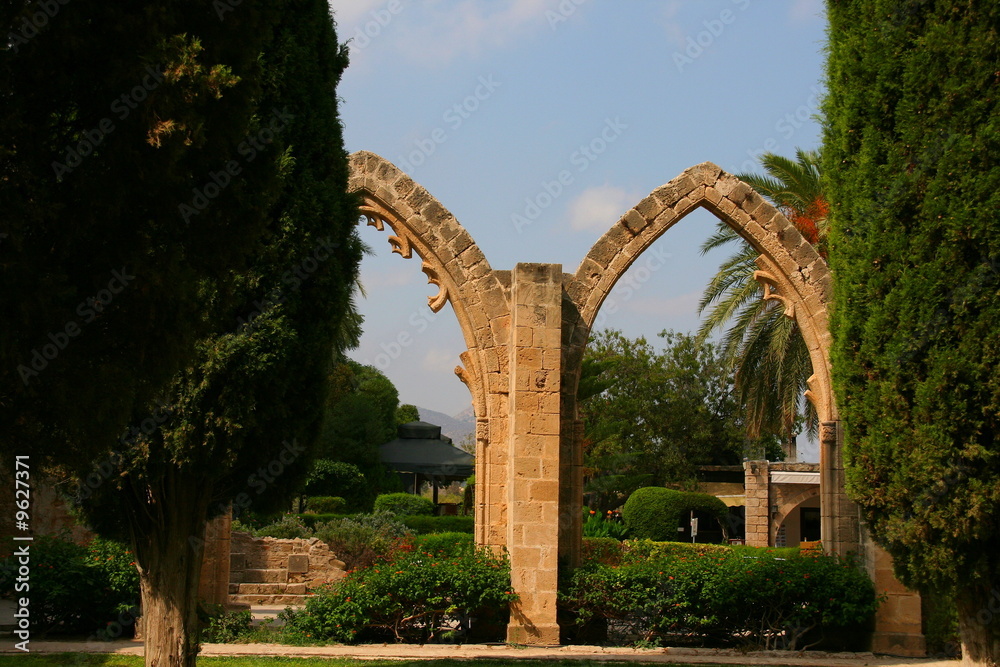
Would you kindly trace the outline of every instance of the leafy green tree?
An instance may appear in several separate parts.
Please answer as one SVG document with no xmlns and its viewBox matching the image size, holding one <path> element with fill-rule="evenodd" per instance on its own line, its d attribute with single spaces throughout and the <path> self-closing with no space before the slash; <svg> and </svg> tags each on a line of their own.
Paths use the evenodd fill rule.
<svg viewBox="0 0 1000 667">
<path fill-rule="evenodd" d="M 36 471 L 48 463 L 87 465 L 126 428 L 132 415 L 150 402 L 195 354 L 195 341 L 225 321 L 234 295 L 218 289 L 216 308 L 207 309 L 201 295 L 205 288 L 242 269 L 260 242 L 281 187 L 279 153 L 261 150 L 259 159 L 239 162 L 239 178 L 230 178 L 225 165 L 272 115 L 272 108 L 263 106 L 260 91 L 265 81 L 257 58 L 271 37 L 280 9 L 272 3 L 248 0 L 242 10 L 220 21 L 210 3 L 180 0 L 154 12 L 142 3 L 76 0 L 48 5 L 50 17 L 39 3 L 11 2 L 0 5 L 0 158 L 0 320 L 8 324 L 0 329 L 0 447 L 6 454 L 31 455 Z M 193 216 L 180 208 L 205 206 Z M 213 181 L 212 173 L 229 183 L 223 188 Z"/>
<path fill-rule="evenodd" d="M 397 416 L 403 407 L 399 405 L 398 392 L 392 382 L 376 368 L 347 359 L 335 368 L 333 384 L 338 388 L 331 394 L 325 407 L 325 417 L 317 449 L 320 457 L 355 465 L 362 473 L 366 481 L 365 489 L 354 498 L 357 504 L 350 508 L 357 511 L 370 510 L 377 494 L 402 490 L 402 484 L 397 474 L 387 470 L 380 458 L 379 446 L 397 438 Z"/>
<path fill-rule="evenodd" d="M 338 44 L 327 4 L 321 0 L 288 0 L 275 4 L 277 14 L 254 61 L 259 70 L 255 101 L 260 110 L 252 133 L 262 144 L 253 161 L 270 162 L 280 185 L 274 197 L 256 201 L 268 221 L 263 243 L 246 257 L 246 267 L 215 281 L 203 281 L 198 298 L 205 313 L 219 313 L 215 327 L 196 342 L 196 359 L 173 377 L 170 387 L 157 398 L 170 405 L 169 417 L 155 431 L 138 433 L 118 455 L 116 473 L 81 502 L 90 526 L 103 534 L 127 533 L 133 545 L 140 576 L 147 665 L 194 665 L 197 652 L 197 597 L 205 521 L 233 506 L 264 512 L 285 506 L 308 472 L 320 426 L 332 359 L 337 350 L 361 251 L 355 236 L 358 204 L 347 192 L 348 164 L 342 141 L 335 88 L 347 63 L 347 48 Z M 203 209 L 192 225 L 213 225 L 221 204 Z M 136 408 L 133 416 L 140 421 L 152 407 Z M 238 11 L 255 11 L 244 4 Z M 241 154 L 236 145 L 231 159 Z"/>
<path fill-rule="evenodd" d="M 415 421 L 419 421 L 420 417 L 418 409 L 413 404 L 400 404 L 396 411 L 396 423 L 397 425 L 409 423 Z"/>
<path fill-rule="evenodd" d="M 585 420 L 585 432 L 601 436 L 587 443 L 586 457 L 590 479 L 589 489 L 594 495 L 590 505 L 603 511 L 617 507 L 636 488 L 673 482 L 695 483 L 697 465 L 739 464 L 744 453 L 745 442 L 742 418 L 732 394 L 731 378 L 716 348 L 712 344 L 697 343 L 694 336 L 663 331 L 664 349 L 659 353 L 643 338 L 631 340 L 615 330 L 595 333 L 589 344 L 587 356 L 601 363 L 609 363 L 614 383 L 582 402 L 581 411 Z"/>
<path fill-rule="evenodd" d="M 317 459 L 314 463 L 303 487 L 303 495 L 310 496 L 334 496 L 343 498 L 347 507 L 358 507 L 364 505 L 368 496 L 366 478 L 356 465 L 328 459 Z"/>
<path fill-rule="evenodd" d="M 724 262 L 706 289 L 699 304 L 699 314 L 709 309 L 698 335 L 703 340 L 718 330 L 726 329 L 722 342 L 724 359 L 733 371 L 737 401 L 746 409 L 747 436 L 755 438 L 763 434 L 778 434 L 785 440 L 786 456 L 795 456 L 795 438 L 804 421 L 810 433 L 815 433 L 818 424 L 814 407 L 802 397 L 813 369 L 809 353 L 796 321 L 784 315 L 784 306 L 776 300 L 764 300 L 763 286 L 755 279 L 757 251 L 729 226 L 720 221 L 715 232 L 701 247 L 702 254 L 721 247 L 736 245 L 736 252 Z M 827 205 L 822 189 L 819 152 L 796 150 L 796 161 L 768 152 L 760 157 L 766 174 L 736 174 L 746 182 L 771 201 L 825 257 Z"/>
<path fill-rule="evenodd" d="M 892 555 L 897 575 L 910 587 L 955 591 L 965 664 L 996 665 L 1000 660 L 1000 420 L 1000 273 L 1000 79 L 1000 6 L 992 2 L 930 3 L 917 0 L 828 2 L 830 24 L 824 162 L 831 207 L 831 259 L 835 284 L 833 372 L 845 430 L 845 457 L 849 491 L 859 504 L 874 537 Z"/>
</svg>

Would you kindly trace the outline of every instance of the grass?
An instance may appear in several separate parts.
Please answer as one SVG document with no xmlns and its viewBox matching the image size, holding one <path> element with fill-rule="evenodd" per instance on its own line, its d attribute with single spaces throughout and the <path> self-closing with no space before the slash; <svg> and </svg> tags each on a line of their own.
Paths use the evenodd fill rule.
<svg viewBox="0 0 1000 667">
<path fill-rule="evenodd" d="M 502 667 L 506 665 L 516 665 L 520 667 L 579 667 L 636 664 L 633 663 L 581 660 L 522 660 L 518 659 L 438 660 L 362 660 L 339 658 L 240 657 L 204 657 L 198 659 L 198 665 L 206 667 Z M 63 653 L 61 654 L 0 656 L 0 667 L 143 667 L 142 656 L 129 656 Z M 700 667 L 723 667 L 719 665 L 700 665 Z"/>
</svg>

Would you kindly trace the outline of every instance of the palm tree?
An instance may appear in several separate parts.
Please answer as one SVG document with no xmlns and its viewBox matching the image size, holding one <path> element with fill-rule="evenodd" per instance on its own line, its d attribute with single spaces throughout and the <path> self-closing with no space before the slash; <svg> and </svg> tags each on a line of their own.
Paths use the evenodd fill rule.
<svg viewBox="0 0 1000 667">
<path fill-rule="evenodd" d="M 698 335 L 703 340 L 717 330 L 725 329 L 722 341 L 724 357 L 733 371 L 737 398 L 746 410 L 747 438 L 752 441 L 767 433 L 779 434 L 786 444 L 786 459 L 795 460 L 795 433 L 803 421 L 811 435 L 816 431 L 817 417 L 813 408 L 803 397 L 812 368 L 809 353 L 796 322 L 784 315 L 782 304 L 775 300 L 763 300 L 763 286 L 753 278 L 758 253 L 728 225 L 720 221 L 715 232 L 701 247 L 702 254 L 731 243 L 737 243 L 736 253 L 725 261 L 706 289 L 699 304 L 699 315 L 710 307 Z M 797 149 L 795 160 L 769 153 L 760 156 L 766 174 L 736 174 L 772 202 L 822 255 L 826 256 L 826 221 L 828 205 L 822 191 L 818 152 Z"/>
</svg>

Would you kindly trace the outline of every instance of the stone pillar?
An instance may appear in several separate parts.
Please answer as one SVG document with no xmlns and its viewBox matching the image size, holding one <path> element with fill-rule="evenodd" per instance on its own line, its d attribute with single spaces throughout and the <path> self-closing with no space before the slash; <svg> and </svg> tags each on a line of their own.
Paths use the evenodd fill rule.
<svg viewBox="0 0 1000 667">
<path fill-rule="evenodd" d="M 770 546 L 770 524 L 769 465 L 767 460 L 744 462 L 745 480 L 745 519 L 746 541 L 747 546 L 765 547 Z"/>
<path fill-rule="evenodd" d="M 859 515 L 857 506 L 847 495 L 845 489 L 846 480 L 842 454 L 843 444 L 843 430 L 839 421 L 826 421 L 820 425 L 820 463 L 821 536 L 825 552 L 843 555 L 858 551 L 860 539 Z"/>
<path fill-rule="evenodd" d="M 922 617 L 920 594 L 905 588 L 894 575 L 891 556 L 872 541 L 867 530 L 862 530 L 861 546 L 864 556 L 863 563 L 874 583 L 877 594 L 886 596 L 884 602 L 878 606 L 875 616 L 875 628 L 872 638 L 871 651 L 901 656 L 922 657 L 926 655 L 926 642 L 922 630 Z"/>
<path fill-rule="evenodd" d="M 512 314 L 509 349 L 509 419 L 507 540 L 513 589 L 521 598 L 513 606 L 507 638 L 510 643 L 552 645 L 559 644 L 560 636 L 556 615 L 559 543 L 560 451 L 562 344 L 561 330 L 562 274 L 561 264 L 517 264 L 512 274 L 511 305 Z"/>
<path fill-rule="evenodd" d="M 230 566 L 231 512 L 227 511 L 207 523 L 204 537 L 205 541 L 199 587 L 199 598 L 210 604 L 228 605 L 230 577 Z"/>
</svg>

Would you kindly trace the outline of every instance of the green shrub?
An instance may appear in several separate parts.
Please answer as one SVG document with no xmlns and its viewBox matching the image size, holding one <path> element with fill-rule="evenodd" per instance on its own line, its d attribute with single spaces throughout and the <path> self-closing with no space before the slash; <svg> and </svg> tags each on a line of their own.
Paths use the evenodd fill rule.
<svg viewBox="0 0 1000 667">
<path fill-rule="evenodd" d="M 410 494 L 404 493 L 381 494 L 375 499 L 374 510 L 377 512 L 381 511 L 393 513 L 398 516 L 429 516 L 434 514 L 435 506 L 431 500 Z"/>
<path fill-rule="evenodd" d="M 614 538 L 606 537 L 585 537 L 583 538 L 581 559 L 584 564 L 590 563 L 610 565 L 617 565 L 621 563 L 623 543 Z"/>
<path fill-rule="evenodd" d="M 328 544 L 333 552 L 351 569 L 363 568 L 388 557 L 403 546 L 404 540 L 409 534 L 410 530 L 393 515 L 384 512 L 380 513 L 356 515 L 350 518 L 339 518 L 316 525 L 314 536 Z"/>
<path fill-rule="evenodd" d="M 306 499 L 306 511 L 315 514 L 335 514 L 343 511 L 346 505 L 346 501 L 343 497 L 335 496 L 311 496 Z"/>
<path fill-rule="evenodd" d="M 727 545 L 701 544 L 694 544 L 682 542 L 663 542 L 644 539 L 642 540 L 626 540 L 622 545 L 623 562 L 632 563 L 669 557 L 692 557 L 701 554 L 709 554 L 716 555 L 732 553 L 732 548 Z"/>
<path fill-rule="evenodd" d="M 30 552 L 31 559 L 30 598 L 31 603 L 30 628 L 33 634 L 87 632 L 99 630 L 118 636 L 133 629 L 140 597 L 138 575 L 131 552 L 121 543 L 96 538 L 87 546 L 82 546 L 62 537 L 39 536 L 31 543 Z M 7 597 L 22 597 L 27 592 L 15 590 L 18 565 L 17 558 L 12 556 L 5 559 L 0 567 L 0 595 Z"/>
<path fill-rule="evenodd" d="M 316 514 L 303 514 L 298 516 L 298 520 L 307 528 L 315 529 L 320 524 L 341 519 L 349 519 L 356 515 L 337 513 L 318 513 Z"/>
<path fill-rule="evenodd" d="M 344 498 L 345 505 L 355 511 L 371 502 L 370 490 L 365 477 L 360 468 L 354 464 L 326 459 L 318 459 L 314 463 L 311 471 L 306 480 L 303 491 L 307 496 L 334 497 Z M 328 510 L 333 513 L 342 510 Z"/>
<path fill-rule="evenodd" d="M 250 610 L 235 611 L 229 612 L 221 605 L 210 605 L 199 608 L 199 619 L 201 626 L 201 633 L 200 640 L 207 643 L 232 643 L 248 637 L 252 632 L 251 624 L 252 614 Z"/>
<path fill-rule="evenodd" d="M 282 516 L 280 520 L 251 531 L 252 534 L 257 537 L 270 537 L 282 539 L 303 538 L 313 537 L 313 529 L 307 526 L 302 519 L 302 515 L 294 515 L 290 514 Z"/>
<path fill-rule="evenodd" d="M 422 535 L 453 532 L 462 532 L 470 534 L 474 532 L 474 517 L 470 516 L 408 516 L 399 518 L 415 533 Z"/>
<path fill-rule="evenodd" d="M 424 552 L 399 553 L 390 561 L 351 573 L 339 582 L 319 589 L 302 611 L 285 610 L 280 616 L 285 622 L 284 632 L 292 639 L 306 637 L 312 640 L 329 640 L 348 643 L 385 640 L 423 642 L 453 635 L 450 625 L 456 622 L 462 630 L 476 625 L 476 618 L 488 618 L 499 609 L 505 609 L 515 597 L 510 588 L 509 566 L 506 559 L 493 555 L 487 548 L 441 558 L 430 557 Z"/>
<path fill-rule="evenodd" d="M 608 620 L 609 638 L 616 643 L 641 642 L 658 644 L 693 640 L 699 643 L 741 644 L 753 647 L 803 649 L 808 642 L 823 639 L 817 633 L 835 634 L 840 629 L 850 629 L 855 639 L 862 638 L 861 628 L 874 612 L 877 602 L 872 581 L 850 561 L 821 555 L 782 559 L 771 555 L 745 556 L 723 548 L 706 552 L 691 551 L 637 560 L 618 566 L 590 562 L 573 573 L 571 583 L 561 596 L 562 604 L 575 614 L 580 625 L 596 619 Z"/>
<path fill-rule="evenodd" d="M 716 497 L 706 494 L 680 491 L 658 487 L 645 487 L 637 490 L 627 499 L 622 511 L 622 516 L 631 536 L 638 539 L 649 539 L 657 541 L 672 541 L 677 539 L 680 524 L 692 511 L 706 513 L 718 521 L 721 526 L 725 526 L 728 518 L 728 509 L 724 503 Z"/>
<path fill-rule="evenodd" d="M 414 550 L 440 556 L 454 556 L 467 554 L 475 549 L 473 537 L 470 533 L 454 532 L 432 534 L 416 536 L 413 540 Z"/>
</svg>

